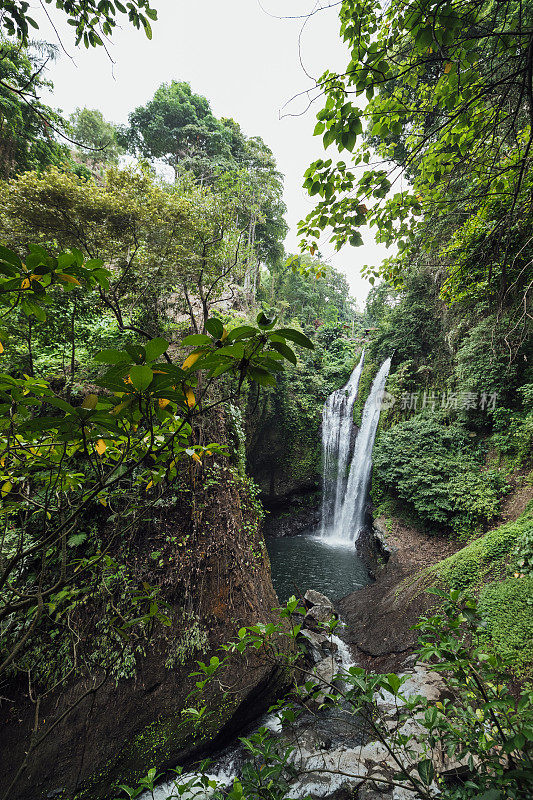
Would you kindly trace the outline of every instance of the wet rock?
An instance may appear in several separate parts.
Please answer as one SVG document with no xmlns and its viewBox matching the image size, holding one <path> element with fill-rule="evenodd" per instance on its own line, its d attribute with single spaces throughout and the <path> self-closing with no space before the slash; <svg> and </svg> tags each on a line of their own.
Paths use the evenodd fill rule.
<svg viewBox="0 0 533 800">
<path fill-rule="evenodd" d="M 299 639 L 303 639 L 306 643 L 308 652 L 312 663 L 316 663 L 320 661 L 325 657 L 329 655 L 334 654 L 338 651 L 338 647 L 337 643 L 333 641 L 325 635 L 311 630 L 304 629 L 299 632 Z"/>
<path fill-rule="evenodd" d="M 352 792 L 363 783 L 367 775 L 367 769 L 358 758 L 358 749 L 347 749 L 342 747 L 331 751 L 318 754 L 297 754 L 293 760 L 297 769 L 306 773 L 305 777 L 297 781 L 291 788 L 290 795 L 295 798 L 302 798 L 309 795 L 313 798 L 338 798 L 342 796 L 339 792 L 343 790 Z"/>
<path fill-rule="evenodd" d="M 341 686 L 340 680 L 335 677 L 338 673 L 341 665 L 333 656 L 324 659 L 316 665 L 313 671 L 319 682 L 319 686 L 324 690 L 318 696 L 314 698 L 316 703 L 321 704 L 327 699 L 328 693 L 332 691 L 331 686 L 338 688 Z"/>
<path fill-rule="evenodd" d="M 318 604 L 311 607 L 307 612 L 304 618 L 303 627 L 316 631 L 320 631 L 321 629 L 320 624 L 328 623 L 332 616 L 336 616 L 332 606 L 326 605 Z"/>
<path fill-rule="evenodd" d="M 370 767 L 374 764 L 380 764 L 387 760 L 390 757 L 387 749 L 384 744 L 378 741 L 372 741 L 362 747 L 358 752 L 360 760 L 364 762 Z"/>
<path fill-rule="evenodd" d="M 413 791 L 405 787 L 397 787 L 393 787 L 392 800 L 416 800 L 417 794 Z"/>
<path fill-rule="evenodd" d="M 417 664 L 414 669 L 410 674 L 407 681 L 402 687 L 402 693 L 407 696 L 419 694 L 424 696 L 430 700 L 437 700 L 445 694 L 447 690 L 445 683 L 440 675 L 423 664 Z"/>
<path fill-rule="evenodd" d="M 437 700 L 441 697 L 446 696 L 447 688 L 441 676 L 437 673 L 431 670 L 423 664 L 417 664 L 414 669 L 400 674 L 403 677 L 407 676 L 407 679 L 400 689 L 401 694 L 407 697 L 418 695 L 422 695 L 430 700 Z M 401 698 L 397 697 L 386 691 L 382 691 L 379 702 L 380 710 L 394 717 L 396 710 L 402 707 L 406 704 Z"/>
<path fill-rule="evenodd" d="M 393 787 L 394 773 L 392 769 L 387 769 L 381 764 L 376 767 L 369 767 L 369 777 L 368 781 L 362 789 L 357 800 L 384 800 L 392 795 Z"/>
<path fill-rule="evenodd" d="M 281 538 L 302 535 L 317 527 L 320 521 L 320 512 L 319 508 L 302 508 L 293 510 L 289 512 L 273 513 L 264 520 L 262 528 L 265 536 L 272 538 Z"/>
<path fill-rule="evenodd" d="M 331 608 L 334 612 L 334 606 L 332 601 L 328 597 L 321 593 L 312 589 L 310 589 L 305 592 L 304 599 L 309 608 L 318 605 L 322 605 Z"/>
<path fill-rule="evenodd" d="M 385 800 L 391 797 L 393 788 L 392 785 L 381 784 L 377 785 L 369 782 L 360 787 L 357 797 L 357 800 Z"/>
<path fill-rule="evenodd" d="M 318 678 L 321 683 L 327 684 L 331 684 L 334 676 L 338 670 L 338 667 L 333 657 L 328 657 L 318 663 L 313 670 L 314 675 Z"/>
</svg>

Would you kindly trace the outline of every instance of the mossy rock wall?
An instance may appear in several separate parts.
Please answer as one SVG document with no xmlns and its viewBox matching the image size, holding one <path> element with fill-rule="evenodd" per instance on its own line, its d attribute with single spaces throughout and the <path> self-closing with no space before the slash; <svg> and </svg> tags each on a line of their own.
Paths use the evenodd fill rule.
<svg viewBox="0 0 533 800">
<path fill-rule="evenodd" d="M 197 475 L 194 501 L 186 516 L 183 508 L 168 509 L 164 520 L 139 532 L 139 547 L 136 554 L 152 583 L 159 582 L 162 600 L 168 601 L 172 627 L 157 627 L 143 657 L 138 658 L 134 677 L 116 680 L 99 670 L 71 681 L 60 694 L 52 693 L 40 704 L 41 719 L 53 726 L 67 709 L 71 709 L 36 750 L 10 800 L 39 800 L 52 794 L 58 799 L 109 800 L 117 796 L 116 784 L 132 784 L 152 767 L 163 770 L 209 752 L 216 743 L 264 711 L 282 692 L 289 676 L 261 653 L 232 656 L 219 681 L 209 683 L 203 701 L 208 709 L 198 728 L 182 712 L 196 703 L 189 695 L 197 679 L 189 674 L 195 671 L 197 658 L 207 662 L 244 625 L 273 621 L 277 600 L 271 581 L 269 560 L 260 530 L 260 509 L 244 475 L 225 465 L 213 474 Z M 15 702 L 5 706 L 0 722 L 0 773 L 6 786 L 27 748 L 35 710 L 27 695 L 27 679 L 3 688 Z M 184 631 L 184 620 L 193 621 L 196 632 Z M 165 549 L 161 527 L 171 528 Z M 155 563 L 152 558 L 154 549 L 162 555 Z"/>
<path fill-rule="evenodd" d="M 530 675 L 533 667 L 533 577 L 527 564 L 524 568 L 518 554 L 524 543 L 533 539 L 533 500 L 524 512 L 514 521 L 498 526 L 466 545 L 461 550 L 420 573 L 412 580 L 403 585 L 400 591 L 413 595 L 435 585 L 444 589 L 456 589 L 473 594 L 479 598 L 479 608 L 486 622 L 485 640 L 488 646 L 494 648 L 507 662 L 511 670 L 518 675 Z"/>
</svg>

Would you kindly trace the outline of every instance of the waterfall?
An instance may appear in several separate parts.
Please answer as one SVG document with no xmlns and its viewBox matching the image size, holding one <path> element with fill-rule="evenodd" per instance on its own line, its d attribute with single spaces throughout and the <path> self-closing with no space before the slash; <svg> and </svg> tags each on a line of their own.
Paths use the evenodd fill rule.
<svg viewBox="0 0 533 800">
<path fill-rule="evenodd" d="M 358 364 L 344 387 L 335 391 L 329 396 L 323 409 L 322 430 L 323 474 L 322 486 L 323 490 L 321 529 L 321 535 L 326 537 L 328 529 L 335 528 L 335 522 L 339 521 L 347 482 L 350 451 L 351 436 L 353 425 L 353 406 L 356 398 L 365 355 L 363 350 Z"/>
<path fill-rule="evenodd" d="M 331 493 L 324 499 L 321 535 L 333 541 L 338 540 L 344 543 L 355 542 L 363 526 L 366 497 L 372 462 L 372 450 L 380 415 L 381 405 L 391 362 L 389 357 L 381 367 L 373 383 L 363 411 L 361 426 L 356 439 L 347 480 L 345 476 L 346 464 L 341 477 L 339 471 L 336 489 L 335 502 L 331 503 Z M 342 449 L 348 459 L 351 417 L 351 410 L 346 428 L 338 427 L 338 437 L 337 452 L 341 451 L 341 435 L 345 439 Z M 334 435 L 323 432 L 325 461 L 324 466 L 324 485 L 327 481 L 325 467 L 329 464 L 325 445 L 326 439 L 332 453 Z M 328 416 L 332 396 L 328 399 L 324 413 L 324 422 Z M 341 493 L 337 490 L 341 484 Z"/>
</svg>

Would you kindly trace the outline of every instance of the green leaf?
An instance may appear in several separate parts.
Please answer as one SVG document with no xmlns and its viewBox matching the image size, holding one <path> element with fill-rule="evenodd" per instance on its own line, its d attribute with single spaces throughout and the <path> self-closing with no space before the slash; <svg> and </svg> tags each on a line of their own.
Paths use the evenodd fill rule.
<svg viewBox="0 0 533 800">
<path fill-rule="evenodd" d="M 282 355 L 293 364 L 296 365 L 297 361 L 295 353 L 292 350 L 286 343 L 282 342 L 272 341 L 271 344 L 272 348 L 274 349 Z"/>
<path fill-rule="evenodd" d="M 130 354 L 131 358 L 135 363 L 140 364 L 145 360 L 146 356 L 146 352 L 144 347 L 137 345 L 125 345 L 126 352 Z"/>
<path fill-rule="evenodd" d="M 212 338 L 204 334 L 193 334 L 184 338 L 181 342 L 181 346 L 195 346 L 207 344 L 212 344 Z"/>
<path fill-rule="evenodd" d="M 148 39 L 151 40 L 152 38 L 152 30 L 150 25 L 147 19 L 143 18 L 142 17 L 142 22 L 144 27 L 145 33 Z"/>
<path fill-rule="evenodd" d="M 68 413 L 74 413 L 74 408 L 69 404 L 65 401 L 60 398 L 56 397 L 47 398 L 46 402 L 53 406 L 54 406 Z"/>
<path fill-rule="evenodd" d="M 392 673 L 387 675 L 387 680 L 391 689 L 393 694 L 396 695 L 400 687 L 401 683 L 401 678 L 396 674 Z"/>
<path fill-rule="evenodd" d="M 244 325 L 235 328 L 229 331 L 228 335 L 226 338 L 226 342 L 238 340 L 244 338 L 249 338 L 258 334 L 258 329 L 251 326 Z"/>
<path fill-rule="evenodd" d="M 129 374 L 134 388 L 141 392 L 145 390 L 151 383 L 153 376 L 153 371 L 147 365 L 134 365 Z"/>
<path fill-rule="evenodd" d="M 230 356 L 239 360 L 243 358 L 245 354 L 244 344 L 238 341 L 220 348 L 215 352 L 214 357 L 221 356 Z"/>
<path fill-rule="evenodd" d="M 248 376 L 253 380 L 261 385 L 268 386 L 272 386 L 276 385 L 276 381 L 273 375 L 272 375 L 266 370 L 259 367 L 254 367 L 249 369 Z"/>
<path fill-rule="evenodd" d="M 14 252 L 3 246 L 0 246 L 0 259 L 20 269 L 22 268 L 22 264 L 21 260 L 18 255 Z"/>
<path fill-rule="evenodd" d="M 295 343 L 308 349 L 314 349 L 314 345 L 312 341 L 304 334 L 294 329 L 284 328 L 275 331 L 275 334 L 282 336 L 286 339 Z"/>
<path fill-rule="evenodd" d="M 270 327 L 274 324 L 275 320 L 267 317 L 262 310 L 257 316 L 257 322 L 260 328 L 266 328 Z"/>
<path fill-rule="evenodd" d="M 224 331 L 223 325 L 221 321 L 216 318 L 212 317 L 206 320 L 205 325 L 206 330 L 216 339 L 221 339 Z"/>
<path fill-rule="evenodd" d="M 131 363 L 131 356 L 126 352 L 113 349 L 107 349 L 99 352 L 94 358 L 95 362 L 110 364 L 127 363 Z"/>
<path fill-rule="evenodd" d="M 421 778 L 425 785 L 429 786 L 432 782 L 434 777 L 434 768 L 433 763 L 431 759 L 424 759 L 417 764 L 417 770 Z"/>
<path fill-rule="evenodd" d="M 159 337 L 151 340 L 144 346 L 147 360 L 152 361 L 156 359 L 165 352 L 169 348 L 169 344 L 164 338 Z"/>
</svg>

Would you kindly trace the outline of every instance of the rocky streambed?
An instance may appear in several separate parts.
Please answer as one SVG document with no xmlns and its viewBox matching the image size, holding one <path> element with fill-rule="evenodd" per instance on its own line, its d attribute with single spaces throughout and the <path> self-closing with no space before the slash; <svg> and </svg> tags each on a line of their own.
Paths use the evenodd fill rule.
<svg viewBox="0 0 533 800">
<path fill-rule="evenodd" d="M 334 689 L 344 687 L 344 677 L 355 664 L 351 649 L 345 640 L 349 628 L 341 621 L 333 633 L 326 633 L 321 625 L 339 614 L 332 601 L 324 595 L 314 590 L 308 590 L 303 599 L 306 610 L 305 616 L 296 618 L 302 624 L 299 639 L 305 654 L 300 666 L 300 685 L 311 679 L 315 686 L 310 690 L 300 689 L 295 702 L 294 695 L 287 700 L 299 711 L 293 720 L 281 722 L 280 712 L 267 715 L 242 734 L 248 736 L 260 728 L 268 729 L 280 752 L 290 747 L 289 770 L 294 776 L 289 782 L 288 797 L 297 798 L 311 797 L 315 800 L 347 800 L 357 790 L 357 800 L 412 800 L 416 796 L 397 779 L 398 767 L 386 743 L 375 736 L 360 714 L 355 713 L 349 702 L 330 703 L 329 696 Z M 421 695 L 437 702 L 445 690 L 441 678 L 426 665 L 417 663 L 411 655 L 404 663 L 400 674 L 406 679 L 401 691 L 405 697 Z M 376 711 L 390 733 L 391 745 L 398 735 L 417 733 L 417 719 L 405 720 L 402 710 L 406 702 L 383 690 L 377 697 Z M 229 787 L 241 774 L 244 764 L 251 756 L 245 746 L 237 742 L 219 753 L 209 768 L 210 777 L 220 785 Z M 173 781 L 156 789 L 153 800 L 165 800 L 173 792 Z M 191 789 L 191 795 L 199 800 L 209 795 L 205 788 Z M 178 779 L 181 786 L 194 779 L 194 773 L 189 773 Z M 412 754 L 413 764 L 422 756 L 420 748 Z M 437 758 L 436 768 L 440 770 L 449 767 Z M 147 800 L 151 795 L 147 794 L 140 800 Z"/>
</svg>

